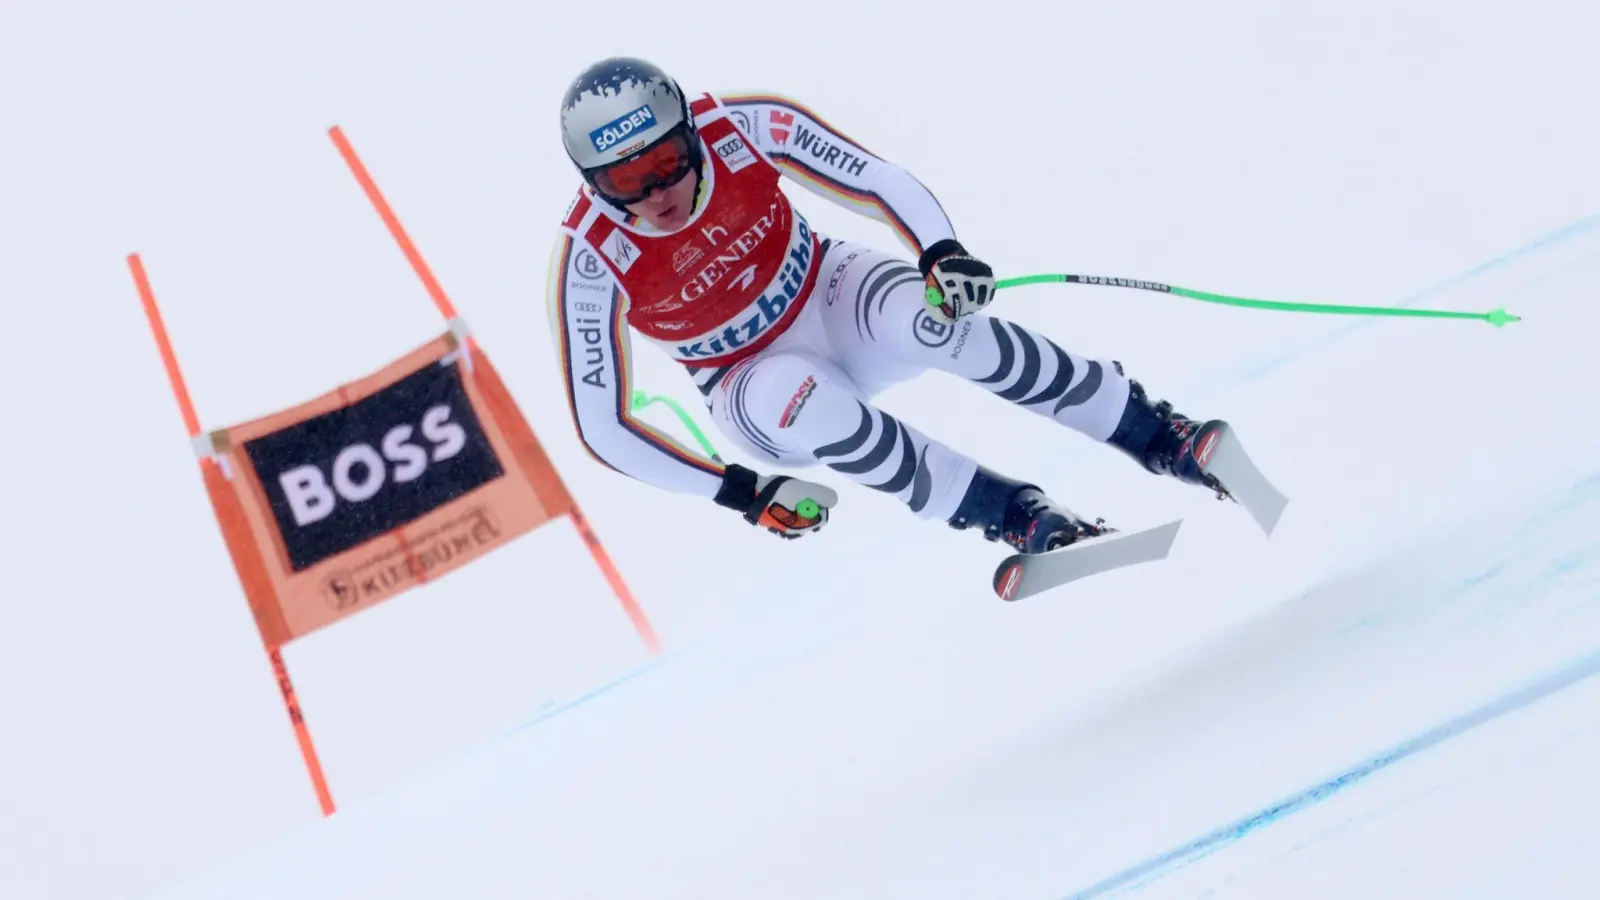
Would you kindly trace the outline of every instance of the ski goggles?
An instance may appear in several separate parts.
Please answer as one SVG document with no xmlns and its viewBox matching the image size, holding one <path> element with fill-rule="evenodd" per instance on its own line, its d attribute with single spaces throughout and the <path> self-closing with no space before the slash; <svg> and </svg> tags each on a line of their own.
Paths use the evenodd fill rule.
<svg viewBox="0 0 1600 900">
<path fill-rule="evenodd" d="M 644 200 L 651 191 L 674 185 L 696 167 L 697 159 L 685 130 L 680 127 L 672 130 L 659 142 L 623 160 L 588 172 L 592 184 L 598 191 L 617 204 L 624 206 Z"/>
</svg>

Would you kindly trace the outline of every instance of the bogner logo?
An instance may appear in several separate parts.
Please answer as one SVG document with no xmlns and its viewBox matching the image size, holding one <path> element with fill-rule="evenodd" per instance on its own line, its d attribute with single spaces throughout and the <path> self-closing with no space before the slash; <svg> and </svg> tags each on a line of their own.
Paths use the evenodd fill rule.
<svg viewBox="0 0 1600 900">
<path fill-rule="evenodd" d="M 589 133 L 594 148 L 598 151 L 605 152 L 628 138 L 632 134 L 655 124 L 656 119 L 650 106 L 646 104 L 607 123 Z"/>
<path fill-rule="evenodd" d="M 679 296 L 684 302 L 691 302 L 702 296 L 713 287 L 735 266 L 745 260 L 770 232 L 779 214 L 779 204 L 774 202 L 767 212 L 734 240 L 718 248 L 712 259 L 695 273 L 693 278 L 680 289 Z M 741 287 L 747 289 L 755 276 L 753 270 Z"/>
<path fill-rule="evenodd" d="M 454 365 L 431 364 L 362 400 L 247 442 L 245 449 L 265 491 L 291 564 L 296 571 L 402 526 L 502 474 L 501 466 L 481 429 Z"/>
<path fill-rule="evenodd" d="M 733 351 L 754 341 L 779 321 L 798 296 L 806 281 L 813 255 L 812 234 L 804 218 L 796 210 L 793 239 L 781 269 L 768 288 L 739 314 L 743 318 L 717 332 L 706 335 L 695 341 L 677 344 L 676 348 L 680 358 L 694 360 L 719 356 Z"/>
<path fill-rule="evenodd" d="M 955 333 L 955 327 L 951 324 L 940 321 L 932 316 L 928 309 L 920 309 L 913 319 L 912 326 L 915 339 L 924 346 L 937 349 L 949 343 Z"/>
<path fill-rule="evenodd" d="M 586 248 L 581 248 L 576 257 L 576 270 L 584 279 L 595 280 L 602 278 L 606 273 L 603 265 L 595 254 Z"/>
</svg>

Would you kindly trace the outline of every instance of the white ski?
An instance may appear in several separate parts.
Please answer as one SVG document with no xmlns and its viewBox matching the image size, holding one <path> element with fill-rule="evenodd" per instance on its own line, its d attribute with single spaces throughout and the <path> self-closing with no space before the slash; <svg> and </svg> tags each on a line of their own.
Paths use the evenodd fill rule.
<svg viewBox="0 0 1600 900">
<path fill-rule="evenodd" d="M 1230 427 L 1223 426 L 1204 438 L 1195 451 L 1196 460 L 1205 473 L 1216 477 L 1227 494 L 1244 508 L 1268 536 L 1272 534 L 1287 506 L 1288 500 L 1257 468 Z"/>
<path fill-rule="evenodd" d="M 1002 600 L 1017 601 L 1082 578 L 1119 568 L 1163 559 L 1168 555 L 1182 523 L 1181 519 L 1154 528 L 1129 532 L 1118 531 L 1095 537 L 1082 539 L 1065 547 L 1040 554 L 1012 554 L 997 567 L 993 582 L 995 592 Z"/>
</svg>

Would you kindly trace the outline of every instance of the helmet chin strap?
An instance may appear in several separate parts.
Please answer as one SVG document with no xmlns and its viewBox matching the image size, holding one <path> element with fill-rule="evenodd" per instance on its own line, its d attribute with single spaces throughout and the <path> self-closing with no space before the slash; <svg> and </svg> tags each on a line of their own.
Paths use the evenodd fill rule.
<svg viewBox="0 0 1600 900">
<path fill-rule="evenodd" d="M 705 160 L 702 153 L 700 162 L 694 170 L 697 181 L 691 208 L 691 213 L 696 212 L 700 209 L 705 195 L 705 187 L 707 183 L 704 172 Z"/>
</svg>

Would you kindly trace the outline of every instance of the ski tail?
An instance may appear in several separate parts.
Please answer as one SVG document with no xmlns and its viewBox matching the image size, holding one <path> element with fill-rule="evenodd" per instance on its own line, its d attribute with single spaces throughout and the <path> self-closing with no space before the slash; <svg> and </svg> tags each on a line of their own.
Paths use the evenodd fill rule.
<svg viewBox="0 0 1600 900">
<path fill-rule="evenodd" d="M 1225 493 L 1246 510 L 1264 533 L 1270 537 L 1288 505 L 1288 500 L 1265 476 L 1251 459 L 1231 426 L 1219 422 L 1209 433 L 1203 432 L 1196 437 L 1195 460 L 1204 474 L 1215 479 Z"/>
</svg>

